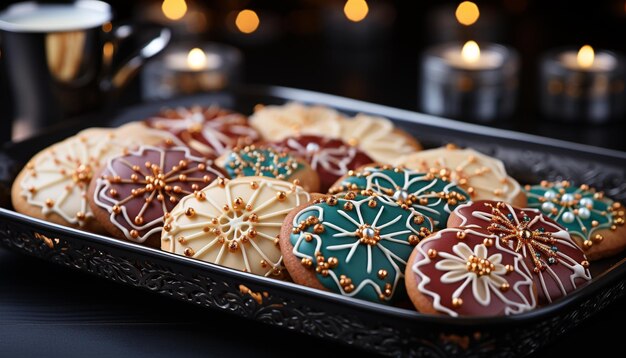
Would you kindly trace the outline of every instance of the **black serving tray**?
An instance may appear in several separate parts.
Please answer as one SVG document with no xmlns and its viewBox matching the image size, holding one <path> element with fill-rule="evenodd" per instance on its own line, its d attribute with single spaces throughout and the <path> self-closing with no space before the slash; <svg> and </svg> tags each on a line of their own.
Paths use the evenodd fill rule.
<svg viewBox="0 0 626 358">
<path fill-rule="evenodd" d="M 140 120 L 166 106 L 216 103 L 249 114 L 256 104 L 280 104 L 290 100 L 327 105 L 349 114 L 360 112 L 387 117 L 419 139 L 427 148 L 448 143 L 471 147 L 503 160 L 510 174 L 523 183 L 567 179 L 595 186 L 617 200 L 626 201 L 626 153 L 560 141 L 552 139 L 468 124 L 412 112 L 320 93 L 279 87 L 245 87 L 226 93 L 215 93 L 145 104 L 115 113 L 86 117 L 53 129 L 44 134 L 25 141 L 6 145 L 0 153 L 0 244 L 14 250 L 115 281 L 209 308 L 221 310 L 305 334 L 338 341 L 359 348 L 389 355 L 472 356 L 487 354 L 495 356 L 527 355 L 578 325 L 624 294 L 626 290 L 626 254 L 591 265 L 594 279 L 585 287 L 550 305 L 518 316 L 504 317 L 456 318 L 421 314 L 413 310 L 380 305 L 246 273 L 126 242 L 49 223 L 13 212 L 8 195 L 13 177 L 31 156 L 43 148 L 86 127 L 105 125 L 113 126 L 134 120 Z"/>
</svg>

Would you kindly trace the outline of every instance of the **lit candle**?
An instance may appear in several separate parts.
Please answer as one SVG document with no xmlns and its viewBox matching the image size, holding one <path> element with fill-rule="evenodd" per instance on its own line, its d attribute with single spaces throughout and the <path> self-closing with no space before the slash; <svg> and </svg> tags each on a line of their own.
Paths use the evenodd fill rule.
<svg viewBox="0 0 626 358">
<path fill-rule="evenodd" d="M 555 119 L 574 122 L 589 122 L 600 123 L 623 117 L 626 108 L 624 104 L 624 82 L 626 78 L 626 68 L 623 56 L 607 51 L 596 51 L 589 45 L 585 45 L 578 49 L 571 48 L 552 51 L 544 56 L 541 63 L 541 82 L 540 101 L 543 114 L 549 119 Z"/>
<path fill-rule="evenodd" d="M 501 45 L 491 44 L 483 44 L 482 49 L 476 41 L 468 41 L 463 44 L 455 43 L 447 43 L 430 48 L 423 54 L 421 63 L 420 102 L 420 109 L 426 113 L 459 119 L 475 120 L 485 122 L 508 117 L 512 114 L 516 102 L 519 64 L 517 53 L 512 49 Z"/>
<path fill-rule="evenodd" d="M 173 70 L 180 71 L 186 71 L 197 72 L 207 70 L 213 70 L 219 68 L 222 64 L 222 58 L 216 53 L 205 53 L 201 48 L 194 48 L 188 51 L 190 52 L 179 51 L 165 54 L 165 62 L 167 67 Z"/>
<path fill-rule="evenodd" d="M 489 49 L 481 51 L 479 45 L 474 41 L 469 40 L 461 48 L 455 47 L 450 47 L 445 50 L 442 57 L 452 66 L 463 69 L 474 70 L 496 69 L 502 65 L 503 57 L 501 53 Z"/>
<path fill-rule="evenodd" d="M 563 52 L 560 56 L 560 60 L 563 64 L 566 67 L 573 70 L 596 71 L 610 71 L 615 68 L 617 61 L 615 56 L 605 52 L 600 53 L 596 56 L 594 49 L 589 45 L 584 45 L 577 52 L 572 50 Z"/>
<path fill-rule="evenodd" d="M 239 78 L 241 55 L 239 51 L 232 47 L 215 43 L 210 43 L 200 46 L 187 46 L 183 44 L 171 48 L 159 58 L 154 60 L 146 66 L 143 78 L 144 99 L 158 99 L 167 98 L 180 94 L 186 94 L 223 89 L 237 82 Z"/>
</svg>

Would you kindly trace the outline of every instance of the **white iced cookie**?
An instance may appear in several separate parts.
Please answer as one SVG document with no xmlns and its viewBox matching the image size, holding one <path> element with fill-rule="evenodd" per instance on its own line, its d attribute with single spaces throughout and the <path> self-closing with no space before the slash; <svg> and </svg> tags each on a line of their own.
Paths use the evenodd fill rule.
<svg viewBox="0 0 626 358">
<path fill-rule="evenodd" d="M 166 219 L 162 234 L 161 245 L 162 250 L 260 275 L 280 278 L 284 277 L 283 259 L 278 243 L 278 238 L 284 219 L 292 209 L 309 201 L 311 196 L 300 186 L 281 180 L 264 177 L 242 177 L 231 180 L 218 179 L 195 195 L 191 195 L 182 199 Z"/>
<path fill-rule="evenodd" d="M 95 172 L 109 159 L 141 144 L 166 145 L 176 144 L 178 139 L 166 132 L 149 129 L 142 124 L 132 123 L 116 129 L 100 128 L 93 128 L 81 131 L 76 135 L 53 145 L 36 154 L 26 165 L 14 182 L 12 189 L 12 199 L 15 210 L 30 216 L 59 224 L 102 233 L 103 229 L 96 221 L 88 204 L 87 190 Z"/>
<path fill-rule="evenodd" d="M 450 145 L 445 147 L 422 151 L 399 158 L 394 164 L 398 166 L 402 166 L 425 173 L 429 172 L 443 179 L 456 183 L 470 195 L 472 200 L 491 200 L 508 202 L 518 207 L 526 207 L 526 197 L 519 183 L 508 175 L 503 164 L 500 160 L 487 156 L 470 148 L 462 149 Z"/>
<path fill-rule="evenodd" d="M 321 106 L 308 106 L 295 102 L 291 102 L 284 105 L 279 105 L 259 106 L 250 118 L 250 123 L 261 135 L 264 140 L 271 141 L 279 141 L 291 137 L 308 134 L 322 136 L 330 138 L 338 138 L 341 130 L 340 125 L 340 121 L 341 115 L 336 111 L 327 107 Z"/>
<path fill-rule="evenodd" d="M 359 114 L 353 118 L 345 118 L 341 120 L 341 131 L 340 136 L 343 141 L 353 146 L 357 147 L 377 162 L 384 164 L 390 164 L 400 156 L 407 155 L 415 152 L 421 150 L 421 146 L 412 136 L 400 129 L 396 128 L 392 122 L 385 118 Z"/>
</svg>

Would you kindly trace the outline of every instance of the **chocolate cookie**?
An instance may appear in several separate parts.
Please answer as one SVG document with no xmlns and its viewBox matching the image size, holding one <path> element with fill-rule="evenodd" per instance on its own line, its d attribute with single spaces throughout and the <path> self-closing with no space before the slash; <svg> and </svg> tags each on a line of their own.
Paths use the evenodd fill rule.
<svg viewBox="0 0 626 358">
<path fill-rule="evenodd" d="M 411 207 L 418 212 L 431 218 L 436 229 L 442 229 L 446 227 L 449 215 L 456 206 L 469 201 L 469 195 L 455 184 L 437 177 L 431 173 L 421 173 L 409 169 L 395 168 L 388 166 L 365 166 L 355 171 L 351 171 L 337 182 L 330 191 L 331 194 L 353 191 L 371 190 L 381 195 L 381 199 L 390 204 Z"/>
<path fill-rule="evenodd" d="M 539 209 L 542 213 L 567 229 L 574 240 L 584 250 L 587 257 L 591 260 L 596 260 L 619 253 L 626 247 L 625 209 L 619 202 L 615 202 L 602 193 L 587 185 L 574 186 L 567 181 L 553 183 L 544 181 L 539 185 L 525 187 L 529 207 Z"/>
<path fill-rule="evenodd" d="M 496 235 L 482 228 L 448 228 L 433 234 L 421 242 L 411 255 L 406 268 L 406 283 L 407 291 L 417 310 L 424 313 L 445 314 L 455 317 L 460 316 L 493 316 L 519 314 L 535 308 L 537 300 L 537 294 L 530 272 L 524 263 L 524 258 L 512 249 Z"/>
<path fill-rule="evenodd" d="M 165 109 L 156 116 L 145 120 L 148 125 L 155 128 L 165 130 L 177 136 L 197 154 L 210 158 L 217 157 L 233 147 L 248 145 L 260 139 L 257 131 L 249 125 L 248 120 L 244 115 L 213 105 L 208 107 L 197 106 L 189 107 L 180 107 L 173 109 Z"/>
<path fill-rule="evenodd" d="M 278 236 L 284 219 L 293 208 L 309 201 L 311 197 L 302 187 L 280 180 L 264 177 L 242 177 L 230 180 L 217 180 L 193 196 L 184 197 L 172 211 L 166 222 L 162 236 L 161 246 L 163 250 L 261 275 L 279 278 L 285 277 L 282 261 L 282 257 L 278 244 Z"/>
<path fill-rule="evenodd" d="M 312 169 L 316 171 L 320 179 L 320 191 L 325 192 L 342 176 L 347 174 L 349 171 L 373 162 L 369 156 L 355 147 L 349 145 L 338 139 L 332 139 L 320 136 L 306 135 L 298 137 L 293 137 L 287 138 L 282 141 L 272 143 L 272 146 L 276 148 L 280 151 L 287 151 L 299 157 L 306 159 Z"/>
<path fill-rule="evenodd" d="M 15 179 L 12 188 L 12 200 L 15 210 L 30 216 L 59 224 L 103 234 L 104 230 L 94 218 L 89 204 L 90 200 L 87 191 L 94 175 L 110 157 L 121 154 L 129 149 L 143 143 L 156 145 L 161 144 L 165 145 L 175 143 L 177 139 L 166 132 L 150 129 L 136 123 L 131 123 L 117 129 L 95 128 L 84 130 L 76 135 L 43 150 L 33 157 Z M 127 134 L 132 130 L 137 132 L 132 137 Z M 146 130 L 137 131 L 138 127 Z"/>
<path fill-rule="evenodd" d="M 320 183 L 318 175 L 309 165 L 305 160 L 286 151 L 280 151 L 273 147 L 269 146 L 261 146 L 251 145 L 240 148 L 235 148 L 222 156 L 216 161 L 218 165 L 224 169 L 230 178 L 244 177 L 249 176 L 263 176 L 288 181 L 292 181 L 297 180 L 299 184 L 306 190 L 310 192 L 315 192 L 319 191 Z"/>
<path fill-rule="evenodd" d="M 503 202 L 479 201 L 471 204 L 467 204 L 457 207 L 450 217 L 448 223 L 449 227 L 480 227 L 497 236 L 512 249 L 524 256 L 526 265 L 533 274 L 533 279 L 538 289 L 539 303 L 546 304 L 566 295 L 585 284 L 592 278 L 588 269 L 589 263 L 584 253 L 574 242 L 567 231 L 551 219 L 541 214 L 540 210 L 532 209 L 519 209 Z"/>
<path fill-rule="evenodd" d="M 162 148 L 143 146 L 136 150 L 110 159 L 92 183 L 89 190 L 89 197 L 94 199 L 89 203 L 97 219 L 108 232 L 115 237 L 159 248 L 164 217 L 175 207 L 179 200 L 188 195 L 202 195 L 200 190 L 217 178 L 224 176 L 223 172 L 214 166 L 211 160 L 192 156 L 187 147 Z"/>
<path fill-rule="evenodd" d="M 448 146 L 419 152 L 401 158 L 395 161 L 395 166 L 403 166 L 421 172 L 429 172 L 442 179 L 456 183 L 470 195 L 472 200 L 492 200 L 508 202 L 519 207 L 524 207 L 526 203 L 526 197 L 519 183 L 508 175 L 503 164 L 500 160 L 487 156 L 469 148 L 460 149 L 452 145 Z"/>
<path fill-rule="evenodd" d="M 376 196 L 358 196 L 353 192 L 341 197 L 327 196 L 293 210 L 285 220 L 280 235 L 280 245 L 287 268 L 295 282 L 312 287 L 374 302 L 389 303 L 402 295 L 404 270 L 408 258 L 417 243 L 434 229 L 429 219 L 411 210 L 407 210 L 395 205 L 390 205 Z"/>
</svg>

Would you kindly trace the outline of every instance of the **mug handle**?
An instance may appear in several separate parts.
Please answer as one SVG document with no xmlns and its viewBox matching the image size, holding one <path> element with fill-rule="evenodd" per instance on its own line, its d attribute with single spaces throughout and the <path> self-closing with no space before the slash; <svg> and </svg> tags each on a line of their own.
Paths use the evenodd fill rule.
<svg viewBox="0 0 626 358">
<path fill-rule="evenodd" d="M 109 73 L 104 77 L 100 84 L 103 92 L 115 92 L 121 89 L 137 74 L 139 69 L 146 63 L 146 61 L 160 53 L 169 44 L 171 37 L 171 31 L 169 28 L 154 24 L 124 24 L 114 28 L 111 33 L 111 42 L 116 46 L 126 40 L 131 38 L 147 27 L 152 27 L 156 30 L 156 34 L 148 40 L 126 60 L 120 65 L 113 69 L 109 69 Z"/>
</svg>

